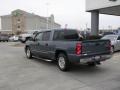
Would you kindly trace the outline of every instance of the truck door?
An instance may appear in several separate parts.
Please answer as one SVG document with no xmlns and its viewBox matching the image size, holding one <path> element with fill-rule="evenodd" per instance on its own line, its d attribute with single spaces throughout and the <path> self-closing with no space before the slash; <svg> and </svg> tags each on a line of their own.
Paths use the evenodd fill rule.
<svg viewBox="0 0 120 90">
<path fill-rule="evenodd" d="M 45 31 L 47 32 L 43 32 L 42 40 L 40 44 L 41 44 L 41 51 L 42 57 L 47 58 L 45 59 L 50 59 L 51 55 L 50 56 L 51 48 L 51 44 L 49 43 L 51 43 L 50 39 L 51 33 L 51 31 Z"/>
<path fill-rule="evenodd" d="M 42 48 L 40 43 L 42 39 L 42 33 L 41 32 L 39 33 L 35 36 L 35 40 L 32 46 L 32 52 L 34 52 L 35 56 L 40 56 L 41 54 L 40 49 Z"/>
</svg>

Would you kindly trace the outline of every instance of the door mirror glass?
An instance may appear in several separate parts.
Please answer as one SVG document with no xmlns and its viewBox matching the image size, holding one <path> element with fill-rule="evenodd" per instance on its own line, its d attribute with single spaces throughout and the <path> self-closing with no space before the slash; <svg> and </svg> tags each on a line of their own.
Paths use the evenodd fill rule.
<svg viewBox="0 0 120 90">
<path fill-rule="evenodd" d="M 117 40 L 119 40 L 120 42 L 120 35 Z"/>
</svg>

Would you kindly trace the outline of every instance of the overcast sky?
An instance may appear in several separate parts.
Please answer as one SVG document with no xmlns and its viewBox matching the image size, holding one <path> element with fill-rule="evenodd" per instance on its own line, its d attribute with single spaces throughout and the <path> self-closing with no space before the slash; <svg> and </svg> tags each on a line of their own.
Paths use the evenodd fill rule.
<svg viewBox="0 0 120 90">
<path fill-rule="evenodd" d="M 19 9 L 24 10 L 28 12 L 37 14 L 41 16 L 46 16 L 52 14 L 54 14 L 55 18 L 55 21 L 61 24 L 63 28 L 66 25 L 64 24 L 68 24 L 68 28 L 75 28 L 79 29 L 87 27 L 86 26 L 87 23 L 88 27 L 90 27 L 91 21 L 91 14 L 87 12 L 85 12 L 85 0 L 1 0 L 0 3 L 0 15 L 3 15 L 10 14 L 12 10 Z M 108 28 L 108 26 L 112 26 L 112 28 L 115 28 L 120 27 L 120 21 L 119 19 L 120 17 L 116 16 L 100 15 L 100 28 Z M 47 12 L 47 6 L 48 8 L 48 15 Z"/>
</svg>

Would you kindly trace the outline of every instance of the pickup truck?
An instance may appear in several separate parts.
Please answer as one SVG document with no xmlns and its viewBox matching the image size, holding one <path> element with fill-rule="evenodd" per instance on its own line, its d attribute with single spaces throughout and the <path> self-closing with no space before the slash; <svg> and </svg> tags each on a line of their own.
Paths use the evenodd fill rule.
<svg viewBox="0 0 120 90">
<path fill-rule="evenodd" d="M 55 29 L 57 30 L 46 30 L 39 32 L 32 38 L 27 41 L 25 47 L 25 52 L 28 59 L 29 57 L 29 59 L 33 57 L 41 58 L 44 60 L 48 60 L 57 61 L 58 66 L 60 70 L 65 71 L 69 70 L 71 64 L 73 63 L 82 64 L 86 64 L 91 66 L 95 66 L 101 64 L 101 62 L 106 60 L 110 58 L 111 58 L 112 54 L 111 53 L 111 44 L 110 40 L 86 40 L 83 38 L 78 30 L 70 29 L 59 29 L 61 30 Z"/>
</svg>

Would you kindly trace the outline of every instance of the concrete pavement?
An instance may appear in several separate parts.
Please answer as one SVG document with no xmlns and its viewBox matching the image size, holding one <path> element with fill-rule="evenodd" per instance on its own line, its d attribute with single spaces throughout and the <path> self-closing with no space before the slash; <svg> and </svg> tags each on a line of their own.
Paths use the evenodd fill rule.
<svg viewBox="0 0 120 90">
<path fill-rule="evenodd" d="M 0 43 L 0 90 L 120 90 L 120 52 L 116 52 L 112 58 L 112 59 L 109 60 L 102 63 L 102 65 L 92 68 L 85 66 L 86 65 L 76 66 L 72 67 L 71 71 L 69 72 L 64 72 L 60 71 L 54 63 L 44 61 L 36 59 L 28 60 L 25 55 L 23 45 L 16 47 L 16 43 Z"/>
</svg>

